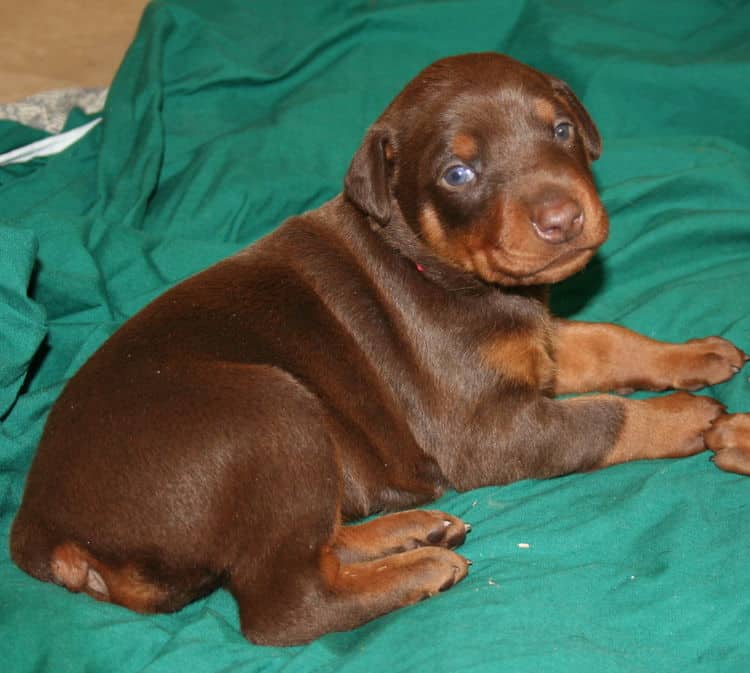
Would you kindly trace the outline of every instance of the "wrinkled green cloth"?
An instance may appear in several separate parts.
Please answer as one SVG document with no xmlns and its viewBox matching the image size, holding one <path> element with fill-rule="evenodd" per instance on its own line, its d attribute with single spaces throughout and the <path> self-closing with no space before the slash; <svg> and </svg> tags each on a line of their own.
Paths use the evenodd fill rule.
<svg viewBox="0 0 750 673">
<path fill-rule="evenodd" d="M 403 84 L 422 67 L 443 55 L 480 50 L 499 50 L 568 81 L 584 101 L 603 133 L 605 150 L 594 170 L 612 221 L 612 235 L 588 270 L 557 287 L 552 302 L 560 312 L 587 319 L 616 321 L 666 341 L 720 333 L 750 351 L 750 4 L 741 0 L 590 2 L 579 0 L 412 2 L 362 0 L 266 3 L 237 0 L 171 0 L 150 5 L 111 90 L 102 123 L 65 153 L 21 167 L 0 167 L 0 530 L 5 540 L 46 415 L 64 383 L 116 327 L 165 288 L 268 232 L 287 216 L 318 205 L 339 191 L 347 165 L 366 128 Z M 475 527 L 462 551 L 475 562 L 467 579 L 448 592 L 347 633 L 328 635 L 307 646 L 284 649 L 251 646 L 240 636 L 234 601 L 222 590 L 174 615 L 144 617 L 31 579 L 11 564 L 5 542 L 0 549 L 0 669 L 11 672 L 52 672 L 315 671 L 602 673 L 691 671 L 747 673 L 750 668 L 750 563 L 750 479 L 717 471 L 706 453 L 685 460 L 632 463 L 589 474 L 448 495 L 435 505 L 463 517 Z M 709 391 L 734 411 L 750 410 L 748 371 Z M 3 124 L 2 151 L 33 132 Z"/>
</svg>

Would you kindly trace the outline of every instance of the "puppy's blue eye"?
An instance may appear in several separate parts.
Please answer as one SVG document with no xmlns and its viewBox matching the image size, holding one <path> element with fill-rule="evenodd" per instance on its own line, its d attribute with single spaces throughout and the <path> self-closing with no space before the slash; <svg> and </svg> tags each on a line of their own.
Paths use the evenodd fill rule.
<svg viewBox="0 0 750 673">
<path fill-rule="evenodd" d="M 462 186 L 474 180 L 475 176 L 475 172 L 469 167 L 462 165 L 455 165 L 447 169 L 443 175 L 443 179 L 446 184 L 452 187 Z"/>
<path fill-rule="evenodd" d="M 573 133 L 573 125 L 567 122 L 563 122 L 558 124 L 554 127 L 554 135 L 556 139 L 562 141 L 566 141 L 570 139 Z"/>
</svg>

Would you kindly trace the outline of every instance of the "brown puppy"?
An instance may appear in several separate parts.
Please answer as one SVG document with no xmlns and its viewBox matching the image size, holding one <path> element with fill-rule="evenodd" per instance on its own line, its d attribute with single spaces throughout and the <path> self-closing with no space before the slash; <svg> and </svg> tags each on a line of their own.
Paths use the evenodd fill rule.
<svg viewBox="0 0 750 673">
<path fill-rule="evenodd" d="M 344 193 L 317 210 L 291 219 L 263 240 L 167 292 L 122 327 L 71 380 L 51 412 L 11 536 L 12 557 L 21 568 L 41 579 L 143 612 L 175 610 L 223 585 L 239 603 L 242 631 L 255 643 L 298 644 L 330 631 L 347 629 L 447 588 L 465 576 L 468 562 L 450 549 L 464 542 L 466 525 L 443 512 L 404 511 L 351 527 L 341 524 L 374 512 L 407 508 L 435 499 L 447 488 L 465 489 L 587 470 L 633 459 L 689 455 L 704 449 L 703 434 L 722 412 L 719 403 L 683 392 L 642 402 L 605 395 L 555 400 L 556 393 L 633 389 L 695 388 L 729 379 L 745 363 L 744 354 L 722 338 L 709 338 L 676 345 L 659 343 L 619 327 L 554 320 L 547 312 L 544 287 L 582 269 L 608 235 L 607 217 L 595 191 L 589 164 L 600 154 L 600 138 L 592 120 L 566 84 L 498 54 L 474 54 L 441 60 L 417 75 L 371 128 L 349 167 Z"/>
</svg>

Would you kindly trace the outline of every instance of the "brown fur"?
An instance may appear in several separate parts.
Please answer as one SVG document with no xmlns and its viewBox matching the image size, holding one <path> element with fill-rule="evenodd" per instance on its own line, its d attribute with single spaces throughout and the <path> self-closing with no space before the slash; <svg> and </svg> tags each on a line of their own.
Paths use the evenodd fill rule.
<svg viewBox="0 0 750 673">
<path fill-rule="evenodd" d="M 721 411 L 715 402 L 683 393 L 645 402 L 605 395 L 556 400 L 551 393 L 707 385 L 725 380 L 744 363 L 744 354 L 720 338 L 667 346 L 615 326 L 554 321 L 547 311 L 545 286 L 581 269 L 606 237 L 609 223 L 595 190 L 589 164 L 601 151 L 600 135 L 585 109 L 564 83 L 498 54 L 476 54 L 440 60 L 409 83 L 368 132 L 346 175 L 345 192 L 317 210 L 292 218 L 263 240 L 173 288 L 130 320 L 72 377 L 50 414 L 11 535 L 12 559 L 31 575 L 144 612 L 174 610 L 222 585 L 235 595 L 244 635 L 257 643 L 294 644 L 359 624 L 447 588 L 466 575 L 468 562 L 451 549 L 463 542 L 468 527 L 449 514 L 408 510 L 349 527 L 345 523 L 372 513 L 410 508 L 439 497 L 446 488 L 466 489 L 586 470 L 626 460 L 684 455 L 704 449 L 702 434 Z M 475 179 L 459 186 L 447 184 L 444 172 L 459 161 L 475 170 Z"/>
</svg>

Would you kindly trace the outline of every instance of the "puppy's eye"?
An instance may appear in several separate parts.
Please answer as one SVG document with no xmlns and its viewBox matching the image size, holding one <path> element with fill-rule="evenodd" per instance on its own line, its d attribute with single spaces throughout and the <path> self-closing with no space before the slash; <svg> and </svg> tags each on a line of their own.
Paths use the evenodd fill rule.
<svg viewBox="0 0 750 673">
<path fill-rule="evenodd" d="M 476 176 L 475 172 L 467 166 L 463 165 L 456 165 L 448 168 L 442 176 L 443 181 L 449 186 L 454 187 L 460 187 L 474 180 Z"/>
<path fill-rule="evenodd" d="M 573 135 L 573 125 L 568 122 L 562 122 L 555 125 L 554 130 L 554 136 L 556 140 L 563 141 L 567 141 L 571 139 Z"/>
</svg>

